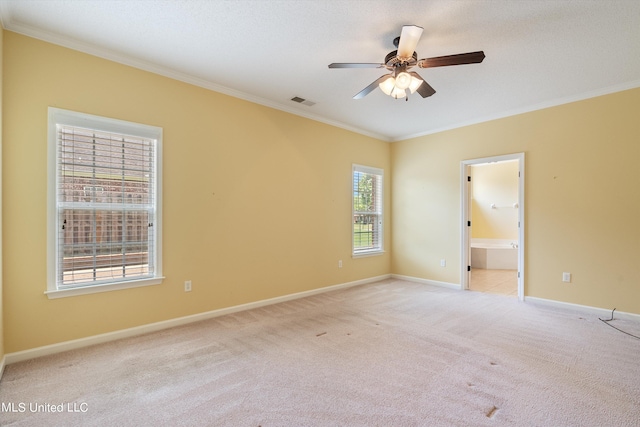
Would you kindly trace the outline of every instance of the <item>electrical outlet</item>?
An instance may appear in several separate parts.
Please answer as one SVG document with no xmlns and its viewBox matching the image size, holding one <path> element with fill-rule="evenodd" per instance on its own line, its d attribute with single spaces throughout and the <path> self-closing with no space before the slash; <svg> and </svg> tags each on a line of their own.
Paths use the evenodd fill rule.
<svg viewBox="0 0 640 427">
<path fill-rule="evenodd" d="M 339 260 L 338 263 L 338 267 L 341 268 L 342 268 L 343 264 L 342 265 L 342 260 Z"/>
<path fill-rule="evenodd" d="M 440 265 L 441 267 L 445 267 L 446 265 L 446 261 L 445 259 L 441 259 L 440 261 Z"/>
<path fill-rule="evenodd" d="M 562 281 L 565 282 L 570 283 L 571 281 L 571 273 L 567 272 L 563 272 L 562 277 Z"/>
<path fill-rule="evenodd" d="M 186 292 L 190 292 L 192 289 L 192 282 L 189 280 L 184 282 L 184 291 Z"/>
</svg>

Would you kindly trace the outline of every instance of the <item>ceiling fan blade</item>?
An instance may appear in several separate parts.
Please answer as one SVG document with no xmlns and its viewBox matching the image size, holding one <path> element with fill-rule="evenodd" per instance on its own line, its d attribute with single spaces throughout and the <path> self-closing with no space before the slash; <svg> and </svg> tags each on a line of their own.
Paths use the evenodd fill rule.
<svg viewBox="0 0 640 427">
<path fill-rule="evenodd" d="M 398 57 L 406 60 L 412 58 L 414 52 L 418 42 L 423 32 L 423 28 L 418 26 L 412 25 L 405 25 L 402 29 L 398 45 L 397 54 Z"/>
<path fill-rule="evenodd" d="M 475 52 L 471 52 L 430 58 L 420 59 L 417 64 L 420 68 L 427 68 L 457 65 L 477 63 L 481 63 L 484 59 L 485 55 L 483 51 L 477 51 Z"/>
<path fill-rule="evenodd" d="M 384 68 L 385 66 L 384 64 L 378 63 L 332 63 L 327 66 L 331 69 L 336 68 Z"/>
<path fill-rule="evenodd" d="M 410 72 L 409 74 L 418 79 L 422 81 L 422 84 L 415 90 L 424 98 L 434 95 L 436 91 L 418 74 L 415 72 Z"/>
<path fill-rule="evenodd" d="M 380 83 L 381 83 L 392 77 L 392 75 L 391 74 L 387 74 L 382 76 L 366 87 L 361 91 L 354 96 L 353 99 L 360 99 L 367 95 L 378 87 Z"/>
</svg>

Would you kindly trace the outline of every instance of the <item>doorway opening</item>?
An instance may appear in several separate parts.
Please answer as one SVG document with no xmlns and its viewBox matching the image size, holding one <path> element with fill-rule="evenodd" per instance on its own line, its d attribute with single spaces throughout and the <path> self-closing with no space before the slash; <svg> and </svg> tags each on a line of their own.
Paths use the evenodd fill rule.
<svg viewBox="0 0 640 427">
<path fill-rule="evenodd" d="M 520 301 L 524 299 L 524 153 L 506 155 L 461 161 L 461 183 L 462 228 L 461 257 L 461 285 L 463 289 L 517 296 Z"/>
</svg>

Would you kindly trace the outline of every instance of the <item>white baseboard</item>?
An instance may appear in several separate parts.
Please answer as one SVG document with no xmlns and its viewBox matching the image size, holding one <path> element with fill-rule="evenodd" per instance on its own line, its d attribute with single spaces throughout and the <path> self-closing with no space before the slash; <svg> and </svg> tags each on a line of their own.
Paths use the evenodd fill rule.
<svg viewBox="0 0 640 427">
<path fill-rule="evenodd" d="M 610 319 L 613 309 L 608 309 L 590 306 L 576 304 L 542 298 L 525 296 L 524 301 L 528 303 L 571 310 L 585 312 L 592 314 L 605 319 Z M 640 314 L 623 312 L 616 310 L 614 316 L 621 319 L 640 321 Z"/>
<path fill-rule="evenodd" d="M 153 332 L 225 315 L 288 301 L 355 286 L 379 281 L 390 278 L 392 275 L 383 275 L 369 278 L 296 293 L 259 301 L 210 311 L 126 329 L 88 337 L 6 354 L 3 359 L 2 366 L 35 358 L 116 340 Z"/>
<path fill-rule="evenodd" d="M 6 355 L 4 355 L 0 361 L 0 379 L 1 381 L 4 371 L 4 370 L 6 363 Z"/>
<path fill-rule="evenodd" d="M 426 279 L 409 276 L 395 274 L 391 274 L 391 278 L 396 279 L 403 280 L 420 283 L 424 284 L 437 286 L 444 287 L 457 290 L 461 290 L 461 285 L 453 283 L 437 281 Z"/>
<path fill-rule="evenodd" d="M 587 312 L 602 318 L 610 318 L 613 309 L 609 309 L 582 305 L 535 297 L 525 296 L 524 301 L 532 304 L 536 304 L 565 309 Z M 453 283 L 443 282 L 409 276 L 394 274 L 390 277 L 394 279 L 405 280 L 430 285 L 445 287 L 457 290 L 461 290 L 461 285 Z M 640 314 L 625 312 L 616 310 L 614 316 L 621 319 L 631 320 L 640 322 Z"/>
</svg>

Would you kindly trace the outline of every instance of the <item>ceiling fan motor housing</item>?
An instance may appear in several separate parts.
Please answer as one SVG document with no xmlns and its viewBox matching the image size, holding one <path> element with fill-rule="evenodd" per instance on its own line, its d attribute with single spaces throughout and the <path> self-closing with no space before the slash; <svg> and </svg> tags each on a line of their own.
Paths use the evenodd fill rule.
<svg viewBox="0 0 640 427">
<path fill-rule="evenodd" d="M 385 60 L 385 66 L 390 69 L 392 69 L 401 65 L 405 65 L 408 68 L 415 66 L 417 63 L 417 53 L 413 52 L 412 58 L 408 61 L 400 59 L 397 55 L 397 50 L 393 51 L 386 55 Z"/>
</svg>

